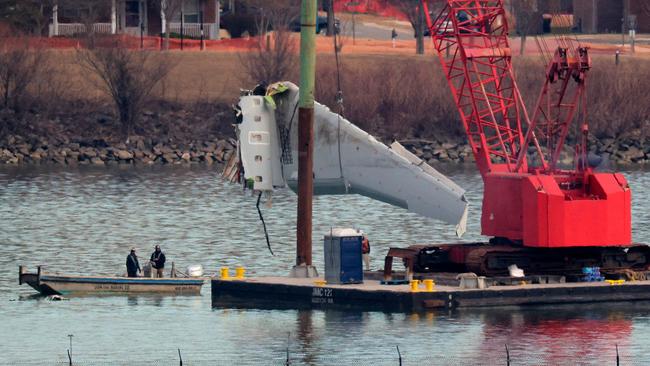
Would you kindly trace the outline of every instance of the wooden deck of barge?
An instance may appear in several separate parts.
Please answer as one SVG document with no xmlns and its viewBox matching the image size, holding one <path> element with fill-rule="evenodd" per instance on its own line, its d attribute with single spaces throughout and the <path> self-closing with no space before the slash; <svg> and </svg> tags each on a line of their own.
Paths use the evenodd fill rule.
<svg viewBox="0 0 650 366">
<path fill-rule="evenodd" d="M 318 286 L 314 278 L 304 279 L 281 277 L 261 277 L 239 280 L 222 280 L 214 277 L 211 282 L 213 307 L 257 308 L 266 309 L 304 309 L 343 308 L 373 311 L 410 312 L 431 309 L 447 309 L 471 307 L 524 306 L 529 305 L 631 301 L 650 300 L 650 281 L 637 281 L 614 285 L 604 282 L 544 284 L 528 284 L 512 286 L 495 286 L 484 289 L 463 289 L 451 286 L 436 286 L 435 292 L 411 292 L 409 285 L 382 285 L 377 280 L 366 280 L 363 284 L 333 285 Z"/>
</svg>

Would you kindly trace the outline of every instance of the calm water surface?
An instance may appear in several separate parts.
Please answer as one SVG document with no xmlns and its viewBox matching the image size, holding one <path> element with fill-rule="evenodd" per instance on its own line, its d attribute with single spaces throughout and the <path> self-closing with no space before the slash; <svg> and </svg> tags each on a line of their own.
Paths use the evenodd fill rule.
<svg viewBox="0 0 650 366">
<path fill-rule="evenodd" d="M 397 365 L 396 344 L 400 347 L 405 365 L 505 364 L 505 347 L 507 343 L 514 365 L 536 365 L 615 364 L 615 347 L 618 343 L 623 365 L 650 365 L 650 303 L 577 305 L 520 309 L 470 310 L 417 314 L 389 314 L 374 312 L 248 310 L 212 309 L 208 285 L 199 297 L 83 297 L 55 303 L 32 295 L 34 290 L 17 284 L 18 265 L 46 264 L 49 270 L 72 273 L 115 274 L 124 272 L 125 257 L 131 245 L 140 248 L 140 256 L 148 257 L 154 243 L 160 243 L 168 258 L 180 267 L 199 263 L 212 273 L 220 267 L 244 265 L 250 275 L 288 274 L 294 256 L 295 195 L 287 190 L 274 194 L 272 208 L 263 208 L 276 257 L 266 251 L 263 232 L 255 208 L 255 198 L 242 193 L 238 186 L 221 182 L 214 169 L 204 167 L 186 168 L 163 167 L 145 168 L 124 167 L 64 169 L 26 167 L 0 169 L 0 364 L 53 364 L 67 362 L 68 335 L 73 334 L 73 357 L 81 364 L 125 364 L 178 365 L 177 348 L 181 349 L 186 365 L 283 364 L 288 346 L 293 365 L 350 364 Z M 356 226 L 370 233 L 373 246 L 372 266 L 379 268 L 388 247 L 417 243 L 456 241 L 453 228 L 360 196 L 318 197 L 314 205 L 314 263 L 322 270 L 321 237 L 333 226 Z M 634 239 L 640 242 L 650 242 L 649 172 L 627 172 L 634 191 Z M 478 240 L 481 181 L 474 171 L 450 171 L 449 176 L 466 189 L 472 205 L 466 241 Z"/>
</svg>

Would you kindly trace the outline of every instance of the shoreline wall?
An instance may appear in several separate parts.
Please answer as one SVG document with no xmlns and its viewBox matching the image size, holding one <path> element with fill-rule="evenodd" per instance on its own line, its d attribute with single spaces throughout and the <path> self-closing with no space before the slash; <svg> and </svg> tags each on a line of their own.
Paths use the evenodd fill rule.
<svg viewBox="0 0 650 366">
<path fill-rule="evenodd" d="M 161 164 L 204 164 L 225 163 L 235 151 L 236 141 L 231 137 L 223 137 L 201 140 L 175 141 L 171 139 L 159 140 L 150 137 L 136 136 L 130 138 L 129 142 L 110 143 L 102 139 L 85 140 L 81 139 L 51 143 L 44 139 L 29 139 L 16 135 L 10 135 L 0 141 L 0 165 L 46 164 L 76 166 L 81 165 L 138 164 L 146 165 Z M 644 165 L 650 163 L 650 138 L 646 139 L 631 137 L 626 138 L 595 140 L 590 142 L 590 156 L 599 156 L 607 163 L 623 166 L 636 165 Z M 406 148 L 430 164 L 441 163 L 474 164 L 474 158 L 470 147 L 465 141 L 459 140 L 436 141 L 412 139 L 400 141 Z M 561 155 L 561 163 L 566 166 L 572 166 L 572 152 L 570 148 L 566 148 Z"/>
<path fill-rule="evenodd" d="M 80 140 L 71 142 L 55 143 L 49 143 L 46 139 L 30 142 L 20 136 L 10 135 L 0 146 L 0 165 L 42 164 L 65 165 L 71 166 L 82 165 L 138 164 L 146 165 L 161 164 L 185 164 L 198 163 L 210 165 L 216 163 L 223 163 L 229 159 L 234 150 L 235 141 L 230 138 L 206 140 L 195 140 L 185 143 L 157 141 L 153 139 L 136 136 L 131 138 L 128 143 L 120 143 L 110 144 L 103 140 Z"/>
</svg>

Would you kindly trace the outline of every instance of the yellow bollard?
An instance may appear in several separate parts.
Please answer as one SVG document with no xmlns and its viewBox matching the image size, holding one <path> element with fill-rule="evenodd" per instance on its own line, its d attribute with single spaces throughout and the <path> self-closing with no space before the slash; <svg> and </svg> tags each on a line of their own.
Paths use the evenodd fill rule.
<svg viewBox="0 0 650 366">
<path fill-rule="evenodd" d="M 315 279 L 314 284 L 316 284 L 316 286 L 321 287 L 325 286 L 326 283 L 328 283 L 324 280 L 316 280 Z"/>
<path fill-rule="evenodd" d="M 626 281 L 624 280 L 607 280 L 605 281 L 611 285 L 621 285 Z"/>
<path fill-rule="evenodd" d="M 435 290 L 435 284 L 433 280 L 434 279 L 426 279 L 423 281 L 425 286 L 426 292 L 434 292 Z"/>
<path fill-rule="evenodd" d="M 411 280 L 410 283 L 411 292 L 419 292 L 419 280 Z"/>
<path fill-rule="evenodd" d="M 220 273 L 221 276 L 220 276 L 222 280 L 229 280 L 230 278 L 229 272 L 229 268 L 227 267 L 222 267 Z"/>
<path fill-rule="evenodd" d="M 235 278 L 240 280 L 244 279 L 245 272 L 245 268 L 243 267 L 237 267 L 236 270 Z"/>
</svg>

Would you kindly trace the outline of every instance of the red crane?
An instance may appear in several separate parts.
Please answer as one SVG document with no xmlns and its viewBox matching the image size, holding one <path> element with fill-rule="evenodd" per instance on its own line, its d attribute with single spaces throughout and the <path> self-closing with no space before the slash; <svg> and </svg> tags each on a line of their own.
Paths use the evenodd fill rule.
<svg viewBox="0 0 650 366">
<path fill-rule="evenodd" d="M 517 263 L 526 268 L 548 269 L 577 268 L 588 265 L 599 265 L 605 268 L 632 268 L 647 267 L 648 247 L 631 245 L 631 190 L 622 174 L 594 172 L 587 162 L 586 84 L 591 61 L 587 47 L 575 47 L 565 39 L 559 39 L 558 46 L 546 69 L 545 81 L 531 117 L 523 100 L 513 72 L 508 23 L 502 0 L 444 0 L 444 8 L 436 18 L 430 15 L 426 0 L 422 4 L 431 35 L 484 183 L 484 191 L 481 222 L 482 234 L 493 238 L 490 245 L 441 246 L 430 248 L 428 254 L 435 253 L 433 262 L 440 261 L 441 255 L 454 264 L 462 264 L 479 273 L 502 272 L 508 263 Z M 561 167 L 560 156 L 569 139 L 576 141 L 572 166 Z"/>
</svg>

